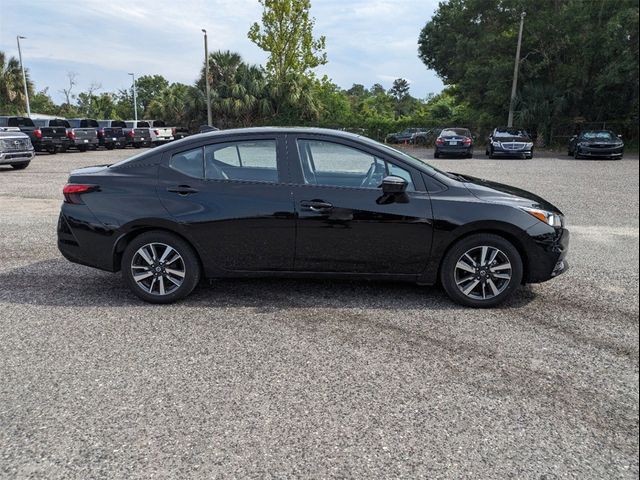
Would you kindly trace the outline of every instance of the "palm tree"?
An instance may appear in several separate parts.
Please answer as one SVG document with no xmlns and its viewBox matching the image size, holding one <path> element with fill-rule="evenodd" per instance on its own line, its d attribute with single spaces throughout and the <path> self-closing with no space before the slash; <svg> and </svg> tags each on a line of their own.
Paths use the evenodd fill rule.
<svg viewBox="0 0 640 480">
<path fill-rule="evenodd" d="M 8 113 L 13 113 L 24 112 L 26 109 L 26 105 L 21 68 L 18 59 L 11 57 L 7 58 L 5 53 L 0 50 L 0 109 Z M 27 82 L 30 92 L 33 88 L 27 74 Z"/>
</svg>

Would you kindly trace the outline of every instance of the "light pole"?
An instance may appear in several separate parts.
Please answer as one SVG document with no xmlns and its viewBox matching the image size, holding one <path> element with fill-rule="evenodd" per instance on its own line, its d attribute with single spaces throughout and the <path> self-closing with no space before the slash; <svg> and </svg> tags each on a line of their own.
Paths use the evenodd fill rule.
<svg viewBox="0 0 640 480">
<path fill-rule="evenodd" d="M 513 120 L 515 101 L 517 85 L 518 73 L 519 66 L 520 60 L 520 55 L 522 38 L 523 30 L 523 24 L 525 15 L 525 11 L 521 13 L 519 32 L 514 69 L 511 95 L 509 112 L 508 117 L 508 127 L 513 127 Z"/>
<path fill-rule="evenodd" d="M 135 74 L 133 73 L 128 73 L 131 77 L 132 75 L 133 89 L 133 93 L 134 113 L 134 119 L 137 123 L 138 118 L 137 111 L 137 104 L 136 89 Z"/>
<path fill-rule="evenodd" d="M 206 90 L 207 112 L 207 117 L 208 125 L 211 126 L 212 122 L 212 116 L 210 95 L 209 74 L 208 49 L 207 31 L 205 29 L 201 29 L 204 34 L 204 40 L 205 62 L 205 82 Z"/>
<path fill-rule="evenodd" d="M 24 90 L 26 102 L 26 107 L 27 115 L 29 118 L 31 114 L 30 109 L 30 105 L 29 100 L 27 83 L 25 71 L 23 64 L 21 52 L 20 39 L 26 39 L 26 37 L 17 35 L 16 40 L 17 38 L 17 43 L 19 55 L 20 65 L 21 67 L 24 86 Z"/>
</svg>

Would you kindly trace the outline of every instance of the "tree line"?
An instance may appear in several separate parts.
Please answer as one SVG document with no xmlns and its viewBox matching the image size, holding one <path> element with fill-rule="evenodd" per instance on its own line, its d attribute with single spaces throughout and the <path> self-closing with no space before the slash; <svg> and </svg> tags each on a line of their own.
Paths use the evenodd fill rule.
<svg viewBox="0 0 640 480">
<path fill-rule="evenodd" d="M 583 122 L 616 122 L 637 138 L 638 106 L 638 0 L 452 0 L 442 3 L 420 33 L 417 44 L 419 58 L 446 83 L 440 94 L 416 98 L 410 94 L 410 84 L 399 77 L 388 90 L 378 83 L 341 88 L 327 77 L 318 77 L 314 69 L 327 63 L 324 36 L 314 37 L 314 21 L 310 14 L 310 0 L 259 0 L 263 7 L 262 19 L 251 26 L 248 38 L 269 55 L 265 66 L 247 64 L 237 52 L 216 51 L 209 54 L 209 83 L 214 125 L 223 128 L 263 125 L 309 125 L 356 130 L 377 138 L 409 126 L 467 126 L 478 132 L 506 123 L 518 26 L 521 13 L 526 13 L 515 120 L 548 141 Z M 160 118 L 172 124 L 195 129 L 206 122 L 205 63 L 193 84 L 171 83 L 161 75 L 143 75 L 136 80 L 138 118 Z M 67 87 L 62 90 L 65 100 L 59 104 L 53 102 L 47 88 L 38 91 L 29 79 L 28 84 L 32 112 L 73 117 L 128 119 L 133 117 L 133 89 L 104 92 L 96 81 L 83 91 L 76 91 L 77 76 L 69 71 Z M 7 113 L 23 112 L 25 103 L 19 61 L 0 52 L 0 112 Z"/>
</svg>

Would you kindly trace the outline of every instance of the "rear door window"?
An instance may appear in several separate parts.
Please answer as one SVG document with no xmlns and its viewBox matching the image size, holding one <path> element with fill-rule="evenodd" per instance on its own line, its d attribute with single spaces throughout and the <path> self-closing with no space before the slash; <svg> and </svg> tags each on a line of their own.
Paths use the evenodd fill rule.
<svg viewBox="0 0 640 480">
<path fill-rule="evenodd" d="M 81 128 L 96 128 L 99 126 L 97 122 L 98 121 L 96 121 L 92 119 L 83 119 L 81 122 Z"/>
<path fill-rule="evenodd" d="M 256 140 L 254 141 L 241 141 L 209 145 L 205 147 L 205 178 L 213 180 L 217 179 L 277 183 L 279 180 L 277 158 L 277 147 L 276 140 Z"/>
</svg>

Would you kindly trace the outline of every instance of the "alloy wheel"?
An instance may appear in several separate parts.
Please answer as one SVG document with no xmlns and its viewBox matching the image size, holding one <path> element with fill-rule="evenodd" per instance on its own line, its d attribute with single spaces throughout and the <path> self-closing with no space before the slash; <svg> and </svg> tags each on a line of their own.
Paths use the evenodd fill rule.
<svg viewBox="0 0 640 480">
<path fill-rule="evenodd" d="M 186 268 L 184 260 L 177 250 L 167 244 L 161 243 L 148 243 L 139 248 L 135 253 L 131 261 L 131 271 L 133 279 L 140 288 L 147 293 L 161 296 L 170 294 L 174 292 L 183 284 L 186 273 Z"/>
<path fill-rule="evenodd" d="M 458 260 L 455 267 L 455 282 L 459 290 L 466 296 L 475 300 L 489 300 L 496 297 L 506 290 L 512 279 L 512 265 L 506 254 L 498 248 L 490 246 L 477 246 L 464 253 Z"/>
</svg>

